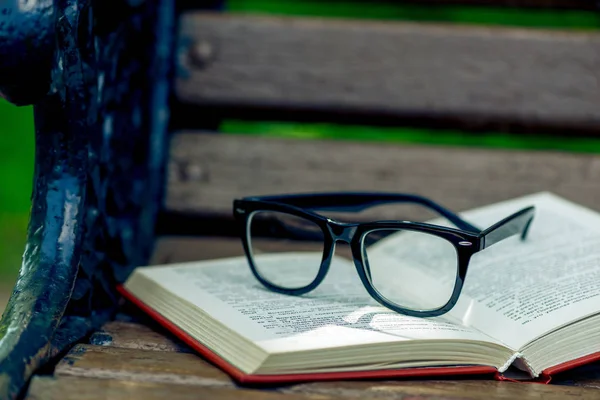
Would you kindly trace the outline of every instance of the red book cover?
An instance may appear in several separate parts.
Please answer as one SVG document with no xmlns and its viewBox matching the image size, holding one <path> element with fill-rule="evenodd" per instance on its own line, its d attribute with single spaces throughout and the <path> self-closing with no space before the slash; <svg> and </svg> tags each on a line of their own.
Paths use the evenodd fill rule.
<svg viewBox="0 0 600 400">
<path fill-rule="evenodd" d="M 119 285 L 118 290 L 124 297 L 197 352 L 204 358 L 227 373 L 238 383 L 248 385 L 264 385 L 297 383 L 302 382 L 363 379 L 379 379 L 425 377 L 460 377 L 468 376 L 516 382 L 516 380 L 504 377 L 496 368 L 489 366 L 461 366 L 429 367 L 359 371 L 328 372 L 312 373 L 268 375 L 260 374 L 246 374 L 225 360 L 157 312 L 148 306 L 123 287 Z M 600 353 L 594 353 L 544 370 L 538 379 L 520 382 L 550 383 L 553 375 L 583 365 L 600 360 Z"/>
</svg>

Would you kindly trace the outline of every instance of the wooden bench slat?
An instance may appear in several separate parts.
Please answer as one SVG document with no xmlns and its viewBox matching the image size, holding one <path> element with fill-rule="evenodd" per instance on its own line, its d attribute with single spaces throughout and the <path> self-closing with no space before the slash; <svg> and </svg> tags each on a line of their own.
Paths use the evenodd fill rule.
<svg viewBox="0 0 600 400">
<path fill-rule="evenodd" d="M 120 321 L 111 321 L 103 326 L 100 330 L 93 333 L 89 340 L 93 345 L 146 350 L 178 352 L 192 352 L 186 345 L 170 335 L 162 329 L 153 329 L 143 324 Z"/>
<path fill-rule="evenodd" d="M 465 129 L 510 129 L 541 130 L 545 132 L 597 134 L 600 126 L 600 52 L 600 34 L 516 29 L 321 19 L 219 15 L 191 12 L 182 16 L 178 76 L 175 92 L 184 103 L 215 108 L 211 111 L 223 115 L 272 119 L 289 118 L 287 112 L 298 118 L 337 119 L 449 127 L 459 126 Z M 186 114 L 185 107 L 177 107 L 174 116 L 179 125 L 193 124 L 199 114 L 192 108 L 193 115 Z"/>
<path fill-rule="evenodd" d="M 291 394 L 283 396 L 279 393 L 262 391 L 215 387 L 202 387 L 172 383 L 159 383 L 143 381 L 134 381 L 111 379 L 100 379 L 76 377 L 60 377 L 56 379 L 48 377 L 35 377 L 32 382 L 26 400 L 95 400 L 99 399 L 122 400 L 195 400 L 199 399 L 230 400 L 276 400 L 280 399 L 291 400 L 324 400 L 340 398 L 335 396 L 303 394 Z"/>
<path fill-rule="evenodd" d="M 172 352 L 163 352 L 85 345 L 78 345 L 57 365 L 55 375 L 59 380 L 69 377 L 88 378 L 134 382 L 133 386 L 140 382 L 161 385 L 175 384 L 188 387 L 196 387 L 197 393 L 205 393 L 206 388 L 224 390 L 236 387 L 229 377 L 200 358 L 191 354 Z M 480 380 L 406 381 L 351 381 L 308 383 L 278 388 L 282 399 L 286 399 L 289 394 L 316 396 L 355 398 L 367 398 L 376 396 L 384 399 L 401 398 L 409 396 L 420 396 L 425 399 L 435 398 L 472 399 L 502 398 L 507 399 L 522 398 L 567 399 L 589 396 L 597 396 L 600 392 L 596 389 L 580 387 L 553 386 Z"/>
<path fill-rule="evenodd" d="M 184 133 L 173 136 L 166 202 L 166 211 L 190 214 L 212 214 L 231 219 L 233 198 L 253 195 L 296 192 L 327 191 L 383 191 L 417 193 L 429 197 L 454 210 L 459 211 L 540 191 L 550 191 L 591 208 L 600 209 L 600 157 L 589 154 L 478 149 L 338 141 L 285 139 L 238 135 L 224 135 Z M 399 218 L 399 214 L 390 214 L 390 209 L 375 209 L 367 215 L 372 219 Z M 190 219 L 191 228 L 202 229 L 202 223 Z M 219 225 L 213 222 L 204 226 L 208 230 L 216 230 Z M 420 213 L 411 214 L 409 218 L 421 218 Z"/>
<path fill-rule="evenodd" d="M 152 351 L 129 348 L 121 348 L 108 346 L 76 345 L 57 365 L 55 369 L 55 376 L 77 376 L 94 378 L 171 383 L 176 383 L 200 386 L 219 386 L 230 387 L 234 386 L 228 375 L 216 368 L 193 353 L 186 353 L 162 351 Z"/>
</svg>

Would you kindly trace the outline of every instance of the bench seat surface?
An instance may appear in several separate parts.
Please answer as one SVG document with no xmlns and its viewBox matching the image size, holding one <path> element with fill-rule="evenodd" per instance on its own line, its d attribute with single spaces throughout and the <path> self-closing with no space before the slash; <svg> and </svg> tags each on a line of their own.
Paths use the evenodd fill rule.
<svg viewBox="0 0 600 400">
<path fill-rule="evenodd" d="M 516 399 L 567 399 L 598 398 L 600 394 L 600 364 L 582 367 L 557 376 L 553 385 L 500 382 L 485 380 L 435 380 L 353 381 L 308 383 L 263 390 L 248 388 L 238 388 L 226 374 L 195 354 L 184 344 L 132 308 L 126 306 L 115 321 L 109 322 L 85 343 L 76 345 L 58 363 L 52 375 L 38 375 L 34 377 L 27 393 L 26 399 L 117 399 L 172 400 L 201 398 L 214 399 L 279 399 L 283 400 L 361 398 L 398 399 Z M 237 238 L 197 238 L 165 237 L 158 241 L 152 263 L 182 262 L 200 259 L 241 255 L 243 250 Z"/>
</svg>

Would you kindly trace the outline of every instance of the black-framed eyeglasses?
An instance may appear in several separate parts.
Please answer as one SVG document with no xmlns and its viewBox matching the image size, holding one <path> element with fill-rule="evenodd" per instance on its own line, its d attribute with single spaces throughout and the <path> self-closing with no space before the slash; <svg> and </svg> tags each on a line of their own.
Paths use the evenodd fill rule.
<svg viewBox="0 0 600 400">
<path fill-rule="evenodd" d="M 334 256 L 336 242 L 349 243 L 356 271 L 368 293 L 381 304 L 397 312 L 411 316 L 430 317 L 441 315 L 449 311 L 457 302 L 462 289 L 471 257 L 476 253 L 518 233 L 524 240 L 534 215 L 534 207 L 524 208 L 482 231 L 449 210 L 426 198 L 411 194 L 381 193 L 313 193 L 251 197 L 234 200 L 234 216 L 238 222 L 245 252 L 252 272 L 263 285 L 273 291 L 290 295 L 302 295 L 314 289 L 324 280 Z M 407 221 L 377 221 L 365 223 L 351 223 L 338 221 L 319 214 L 314 211 L 357 212 L 376 206 L 395 203 L 413 203 L 430 209 L 451 222 L 456 228 L 427 223 Z M 266 236 L 299 241 L 308 253 L 295 253 L 285 262 L 267 247 L 260 246 L 261 238 Z M 297 252 L 298 245 L 289 249 Z"/>
</svg>

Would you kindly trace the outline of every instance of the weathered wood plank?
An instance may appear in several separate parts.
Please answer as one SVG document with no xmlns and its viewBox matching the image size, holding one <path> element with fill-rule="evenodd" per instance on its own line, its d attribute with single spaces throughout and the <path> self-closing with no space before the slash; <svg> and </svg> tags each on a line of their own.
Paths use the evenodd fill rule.
<svg viewBox="0 0 600 400">
<path fill-rule="evenodd" d="M 187 387 L 196 387 L 199 395 L 209 388 L 222 390 L 236 388 L 234 384 L 224 373 L 192 354 L 172 352 L 163 352 L 84 345 L 78 345 L 57 365 L 55 374 L 59 380 L 68 377 L 90 378 L 126 381 L 134 387 L 140 383 L 148 383 L 156 385 L 179 385 Z M 598 396 L 600 392 L 592 388 L 541 385 L 490 381 L 485 380 L 399 381 L 347 381 L 323 383 L 309 383 L 277 388 L 284 400 L 290 394 L 313 396 L 356 398 L 378 397 L 386 399 L 419 396 L 424 399 L 437 398 L 468 399 L 501 398 L 505 399 L 522 398 L 571 399 Z M 240 391 L 240 396 L 246 395 L 244 391 Z M 254 393 L 267 393 L 258 390 Z"/>
<path fill-rule="evenodd" d="M 164 351 L 150 351 L 131 348 L 122 348 L 106 346 L 82 345 L 77 345 L 58 363 L 55 369 L 55 376 L 74 376 L 162 383 L 173 383 L 212 387 L 219 386 L 230 387 L 234 386 L 228 375 L 213 366 L 195 354 Z"/>
<path fill-rule="evenodd" d="M 583 366 L 558 374 L 552 378 L 552 384 L 562 385 L 577 386 L 593 388 L 600 390 L 600 362 L 595 363 Z"/>
<path fill-rule="evenodd" d="M 284 396 L 278 393 L 273 392 L 227 388 L 206 387 L 200 388 L 198 386 L 160 383 L 141 381 L 131 381 L 107 379 L 99 379 L 75 377 L 61 377 L 57 379 L 46 377 L 34 377 L 30 387 L 26 399 L 31 400 L 96 400 L 100 399 L 121 400 L 194 400 L 198 399 L 231 400 L 275 400 L 284 398 L 286 400 L 326 400 L 340 397 L 315 394 L 292 394 Z"/>
<path fill-rule="evenodd" d="M 232 199 L 244 196 L 293 192 L 328 191 L 384 191 L 416 193 L 429 197 L 454 210 L 459 211 L 539 191 L 550 191 L 600 211 L 600 156 L 554 152 L 491 150 L 471 148 L 434 147 L 339 141 L 282 139 L 236 135 L 218 135 L 187 133 L 175 135 L 172 142 L 166 210 L 188 214 L 209 213 L 230 217 L 232 212 Z M 405 213 L 401 209 L 383 207 L 368 214 L 368 218 L 420 218 L 425 216 L 416 212 Z M 219 225 L 204 223 L 206 230 L 215 230 Z M 191 221 L 192 228 L 201 229 L 202 225 Z"/>
<path fill-rule="evenodd" d="M 100 330 L 96 332 L 90 337 L 89 342 L 94 345 L 145 350 L 183 352 L 192 352 L 186 345 L 175 338 L 162 329 L 157 329 L 138 323 L 119 321 L 111 321 L 103 326 Z"/>
<path fill-rule="evenodd" d="M 519 129 L 534 130 L 594 134 L 600 130 L 600 58 L 600 34 L 482 27 L 464 27 L 421 24 L 221 15 L 192 12 L 183 15 L 180 34 L 179 75 L 176 84 L 177 96 L 185 103 L 214 108 L 213 112 L 249 117 L 258 112 L 258 118 L 287 118 L 299 111 L 306 118 L 369 121 L 450 127 L 457 126 L 467 129 Z M 173 110 L 178 124 L 193 124 L 198 115 L 176 114 L 186 107 Z"/>
</svg>

